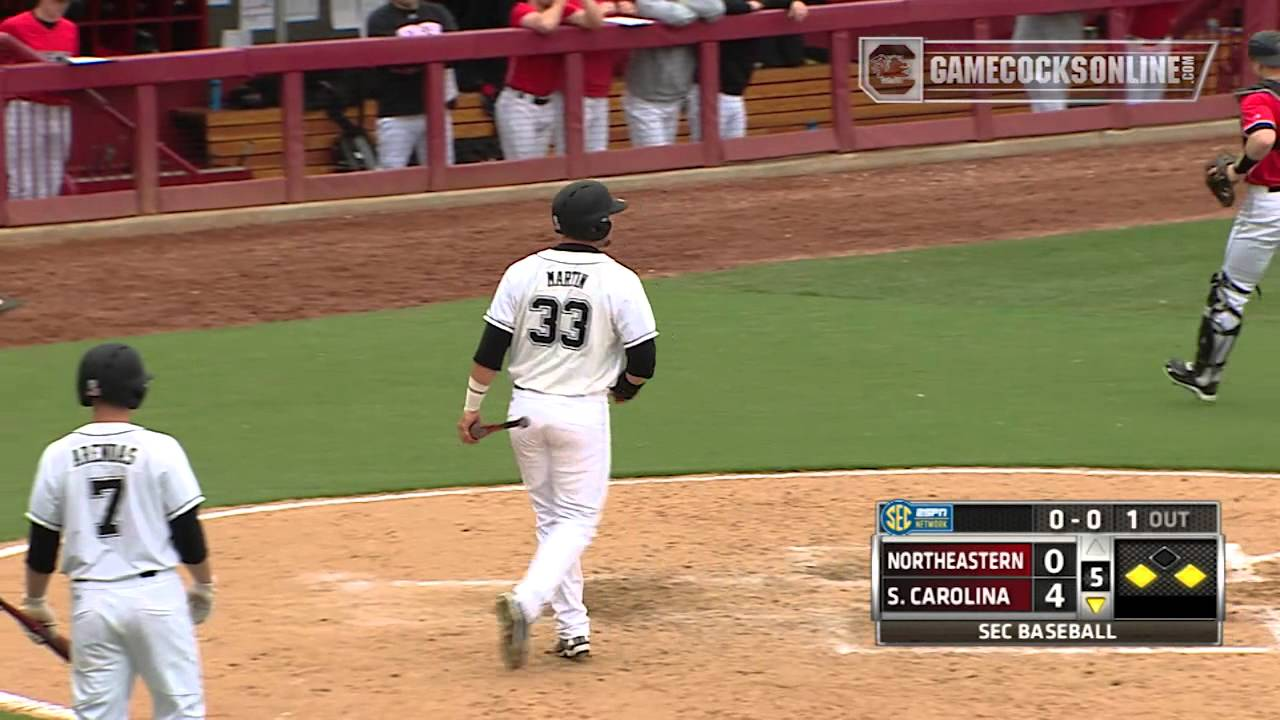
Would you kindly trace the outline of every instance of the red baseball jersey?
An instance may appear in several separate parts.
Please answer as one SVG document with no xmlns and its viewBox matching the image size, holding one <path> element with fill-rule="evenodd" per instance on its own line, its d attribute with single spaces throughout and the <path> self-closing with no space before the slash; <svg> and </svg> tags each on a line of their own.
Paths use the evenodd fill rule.
<svg viewBox="0 0 1280 720">
<path fill-rule="evenodd" d="M 511 58 L 508 70 L 506 85 L 516 90 L 540 97 L 548 96 L 562 87 L 563 73 L 563 57 L 558 55 L 534 55 Z M 511 8 L 510 23 L 512 27 L 523 27 L 522 22 L 526 16 L 540 11 L 535 5 L 527 2 L 518 2 Z M 566 19 L 575 12 L 581 10 L 580 6 L 570 0 L 564 7 L 562 19 Z"/>
<path fill-rule="evenodd" d="M 1137 38 L 1153 40 L 1168 37 L 1173 24 L 1179 14 L 1182 2 L 1169 2 L 1159 4 L 1143 6 L 1133 9 L 1133 15 L 1129 30 L 1129 34 Z"/>
<path fill-rule="evenodd" d="M 1267 88 L 1259 88 L 1247 92 L 1240 98 L 1242 132 L 1244 136 L 1261 129 L 1277 129 L 1277 119 L 1280 115 L 1280 99 L 1275 90 Z M 1272 187 L 1280 187 L 1280 155 L 1273 151 L 1269 153 L 1255 166 L 1250 170 L 1245 179 L 1248 183 Z"/>
<path fill-rule="evenodd" d="M 584 54 L 584 93 L 585 97 L 604 98 L 609 96 L 615 74 L 615 70 L 622 53 L 618 51 L 608 50 Z"/>
<path fill-rule="evenodd" d="M 34 12 L 29 11 L 10 17 L 0 23 L 0 32 L 9 34 L 35 51 L 47 60 L 58 60 L 79 54 L 79 30 L 73 22 L 63 18 L 51 24 L 46 23 L 35 16 Z M 67 104 L 67 99 L 51 95 L 26 96 L 22 99 L 50 104 Z M 8 64 L 26 61 L 9 55 L 0 62 Z"/>
</svg>

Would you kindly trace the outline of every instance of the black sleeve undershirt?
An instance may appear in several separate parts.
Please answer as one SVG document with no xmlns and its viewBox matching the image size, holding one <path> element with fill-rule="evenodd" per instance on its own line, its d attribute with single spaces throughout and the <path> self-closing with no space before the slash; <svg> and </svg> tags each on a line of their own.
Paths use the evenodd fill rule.
<svg viewBox="0 0 1280 720">
<path fill-rule="evenodd" d="M 60 533 L 49 529 L 35 523 L 30 524 L 26 563 L 28 567 L 37 572 L 45 574 L 52 574 L 55 570 L 60 541 Z"/>
<path fill-rule="evenodd" d="M 651 379 L 654 375 L 656 366 L 656 343 L 654 339 L 650 339 L 626 349 L 627 362 L 625 372 L 633 376 L 647 379 Z"/>
<path fill-rule="evenodd" d="M 198 505 L 170 521 L 171 540 L 183 563 L 189 565 L 195 565 L 205 561 L 208 555 L 206 542 L 201 523 L 198 518 Z"/>
<path fill-rule="evenodd" d="M 480 342 L 473 359 L 476 364 L 495 371 L 501 370 L 505 355 L 512 341 L 512 333 L 486 322 Z"/>
</svg>

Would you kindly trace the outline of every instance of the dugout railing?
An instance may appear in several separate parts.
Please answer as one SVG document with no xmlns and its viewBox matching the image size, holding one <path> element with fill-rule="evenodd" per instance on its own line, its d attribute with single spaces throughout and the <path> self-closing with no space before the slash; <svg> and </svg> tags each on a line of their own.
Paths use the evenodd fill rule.
<svg viewBox="0 0 1280 720">
<path fill-rule="evenodd" d="M 101 92 L 126 100 L 133 128 L 131 187 L 124 189 L 29 200 L 10 200 L 7 178 L 0 172 L 0 225 L 15 226 L 142 215 L 425 192 L 711 166 L 761 159 L 1202 121 L 1233 116 L 1236 102 L 1229 93 L 1209 95 L 1194 103 L 1098 105 L 1051 113 L 1003 112 L 990 105 L 975 104 L 959 115 L 900 122 L 857 123 L 849 97 L 857 88 L 852 77 L 858 36 L 868 34 L 911 35 L 915 29 L 946 23 L 963 23 L 976 39 L 992 38 L 992 21 L 1016 13 L 1105 12 L 1111 39 L 1123 39 L 1129 11 L 1163 0 L 1021 0 L 1016 5 L 1005 0 L 872 0 L 813 7 L 802 27 L 788 21 L 781 11 L 766 11 L 678 29 L 659 25 L 635 28 L 610 27 L 590 32 L 567 27 L 545 36 L 518 29 L 448 33 L 435 37 L 327 41 L 130 57 L 96 65 L 27 64 L 0 69 L 0 103 L 29 94 Z M 319 175 L 307 174 L 303 77 L 309 71 L 422 64 L 426 107 L 444 107 L 446 62 L 493 57 L 497 47 L 505 57 L 555 53 L 565 55 L 564 104 L 567 154 L 529 160 L 447 165 L 442 113 L 428 113 L 426 165 L 399 169 Z M 282 176 L 176 186 L 161 183 L 160 160 L 160 92 L 174 84 L 271 75 L 279 76 Z M 702 140 L 655 148 L 629 148 L 589 154 L 582 151 L 583 53 L 607 49 L 620 51 L 693 44 L 698 52 Z M 830 119 L 822 127 L 721 141 L 717 132 L 718 42 L 792 34 L 824 37 L 829 51 Z M 1274 0 L 1237 0 L 1244 34 L 1276 25 L 1280 4 Z M 1237 42 L 1228 86 L 1249 81 Z M 0 134 L 0 168 L 7 151 Z"/>
</svg>

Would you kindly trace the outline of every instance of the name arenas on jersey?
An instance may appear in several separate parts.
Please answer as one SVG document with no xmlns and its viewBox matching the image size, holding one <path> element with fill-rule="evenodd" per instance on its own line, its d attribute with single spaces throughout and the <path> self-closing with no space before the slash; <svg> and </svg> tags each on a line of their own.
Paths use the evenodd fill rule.
<svg viewBox="0 0 1280 720">
<path fill-rule="evenodd" d="M 74 468 L 94 463 L 106 462 L 130 465 L 135 462 L 138 450 L 134 447 L 120 444 L 96 444 L 73 448 L 72 451 Z"/>
</svg>

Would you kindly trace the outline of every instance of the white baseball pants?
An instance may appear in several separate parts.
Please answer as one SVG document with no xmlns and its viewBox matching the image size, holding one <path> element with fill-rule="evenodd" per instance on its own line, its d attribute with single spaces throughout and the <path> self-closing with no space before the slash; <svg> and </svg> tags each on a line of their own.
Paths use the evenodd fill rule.
<svg viewBox="0 0 1280 720">
<path fill-rule="evenodd" d="M 176 571 L 166 571 L 148 579 L 138 578 L 113 582 L 72 582 L 72 685 L 75 714 L 81 720 L 121 720 L 128 717 L 130 695 L 136 677 L 140 675 L 152 694 L 154 720 L 172 720 L 205 717 L 200 658 L 183 582 Z"/>
<path fill-rule="evenodd" d="M 683 100 L 668 102 L 653 102 L 626 93 L 623 98 L 623 107 L 629 131 L 632 147 L 642 147 L 670 145 L 675 143 Z"/>
<path fill-rule="evenodd" d="M 744 97 L 718 93 L 719 130 L 721 139 L 740 138 L 746 136 L 747 124 L 747 115 Z M 695 85 L 690 92 L 686 103 L 691 139 L 697 143 L 701 138 L 699 85 Z"/>
<path fill-rule="evenodd" d="M 1146 88 L 1129 84 L 1126 88 L 1126 103 L 1131 105 L 1162 100 L 1167 88 Z M 1130 52 L 1136 54 L 1158 53 L 1162 60 L 1170 54 L 1171 49 L 1168 41 L 1145 42 L 1132 41 L 1136 44 L 1130 46 Z"/>
<path fill-rule="evenodd" d="M 1230 232 L 1225 252 L 1223 269 L 1230 281 L 1224 291 L 1228 302 L 1235 310 L 1242 312 L 1252 293 L 1264 275 L 1280 242 L 1280 192 L 1270 193 L 1265 186 L 1245 185 L 1241 205 Z M 1231 283 L 1248 292 L 1243 293 L 1232 290 Z"/>
<path fill-rule="evenodd" d="M 583 118 L 584 151 L 588 153 L 604 151 L 608 149 L 609 137 L 609 116 L 610 102 L 608 97 L 584 97 Z M 554 112 L 555 120 L 555 153 L 562 156 L 565 152 L 565 139 L 563 103 L 563 95 L 556 94 L 553 104 L 557 107 Z"/>
<path fill-rule="evenodd" d="M 377 119 L 377 147 L 379 169 L 394 169 L 407 167 L 415 152 L 421 165 L 427 165 L 427 142 L 426 119 L 424 115 L 381 117 Z M 454 164 L 454 141 L 451 115 L 446 110 L 444 119 L 446 162 L 450 165 Z"/>
<path fill-rule="evenodd" d="M 516 586 L 515 595 L 528 620 L 535 621 L 549 602 L 554 612 L 558 637 L 567 638 L 590 635 L 588 612 L 583 602 L 583 579 L 580 558 L 595 536 L 607 495 L 611 458 L 609 409 L 605 396 L 567 397 L 514 390 L 508 416 L 530 418 L 529 427 L 510 431 L 515 457 L 534 510 L 538 548 L 523 580 Z"/>
<path fill-rule="evenodd" d="M 34 199 L 54 197 L 60 194 L 71 146 L 71 133 L 72 117 L 70 107 L 31 102 L 23 100 L 12 100 L 7 103 L 5 113 L 5 145 L 9 198 L 14 199 Z"/>
<path fill-rule="evenodd" d="M 519 160 L 547 157 L 558 126 L 563 125 L 558 110 L 564 106 L 558 92 L 548 96 L 548 101 L 539 105 L 533 95 L 505 87 L 500 93 L 495 105 L 496 122 L 504 160 Z"/>
<path fill-rule="evenodd" d="M 1078 12 L 1035 15 L 1019 15 L 1016 19 L 1012 37 L 1016 41 L 1043 41 L 1082 40 L 1084 36 L 1084 15 Z M 1038 83 L 1028 82 L 1025 87 L 1031 99 L 1030 106 L 1034 112 L 1043 112 L 1064 110 L 1068 107 L 1067 92 L 1064 86 L 1054 83 Z"/>
</svg>

